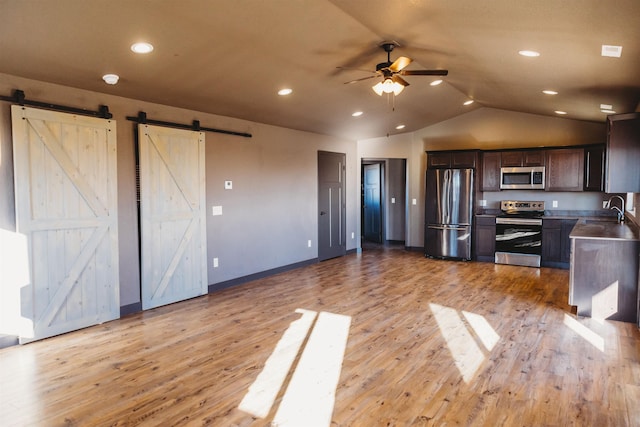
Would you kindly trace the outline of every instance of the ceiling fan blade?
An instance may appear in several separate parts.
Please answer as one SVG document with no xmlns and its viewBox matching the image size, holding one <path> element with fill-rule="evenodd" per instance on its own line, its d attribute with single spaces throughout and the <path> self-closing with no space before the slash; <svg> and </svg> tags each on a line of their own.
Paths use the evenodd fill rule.
<svg viewBox="0 0 640 427">
<path fill-rule="evenodd" d="M 437 76 L 447 76 L 448 74 L 448 70 L 403 70 L 399 72 L 399 74 L 404 75 L 416 75 Z"/>
<path fill-rule="evenodd" d="M 343 70 L 356 71 L 360 71 L 370 73 L 376 73 L 376 72 L 369 69 L 354 68 L 350 67 L 337 66 L 336 69 Z"/>
<path fill-rule="evenodd" d="M 345 82 L 344 84 L 350 84 L 373 78 L 378 77 L 378 75 L 371 75 L 373 76 L 369 76 L 353 80 Z"/>
<path fill-rule="evenodd" d="M 404 68 L 412 62 L 412 59 L 407 57 L 402 56 L 398 58 L 389 66 L 390 71 L 397 72 Z"/>
<path fill-rule="evenodd" d="M 392 77 L 392 81 L 400 84 L 403 86 L 409 86 L 409 84 L 406 80 L 402 79 L 399 75 L 395 74 Z"/>
</svg>

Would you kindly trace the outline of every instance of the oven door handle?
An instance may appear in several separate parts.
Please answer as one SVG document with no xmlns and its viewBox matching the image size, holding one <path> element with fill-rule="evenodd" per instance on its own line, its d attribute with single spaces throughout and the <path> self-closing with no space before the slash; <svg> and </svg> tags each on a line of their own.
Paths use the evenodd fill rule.
<svg viewBox="0 0 640 427">
<path fill-rule="evenodd" d="M 540 219 L 513 218 L 496 218 L 496 224 L 520 225 L 537 225 L 542 226 L 542 220 Z"/>
</svg>

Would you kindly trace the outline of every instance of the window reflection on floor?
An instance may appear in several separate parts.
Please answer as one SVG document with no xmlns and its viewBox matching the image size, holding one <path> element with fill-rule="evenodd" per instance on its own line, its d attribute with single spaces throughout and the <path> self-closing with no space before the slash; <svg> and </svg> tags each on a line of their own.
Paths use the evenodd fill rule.
<svg viewBox="0 0 640 427">
<path fill-rule="evenodd" d="M 330 426 L 335 400 L 335 392 L 339 380 L 352 317 L 321 311 L 317 316 L 315 311 L 297 309 L 296 312 L 302 314 L 301 318 L 293 322 L 285 332 L 260 373 L 240 404 L 239 409 L 264 420 L 269 414 L 289 372 L 290 372 L 298 353 L 300 357 L 275 414 L 272 425 L 281 427 L 288 426 L 326 427 Z"/>
</svg>

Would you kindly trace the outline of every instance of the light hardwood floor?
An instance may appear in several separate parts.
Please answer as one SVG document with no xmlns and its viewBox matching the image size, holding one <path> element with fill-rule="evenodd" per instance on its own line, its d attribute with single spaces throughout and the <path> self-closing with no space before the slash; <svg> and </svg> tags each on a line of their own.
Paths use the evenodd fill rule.
<svg viewBox="0 0 640 427">
<path fill-rule="evenodd" d="M 305 370 L 304 351 L 298 352 L 281 388 L 277 387 L 275 399 L 263 419 L 238 408 L 254 383 L 277 366 L 270 358 L 275 349 L 292 349 L 280 343 L 302 316 L 296 309 L 341 315 L 338 319 L 347 319 L 348 337 L 344 350 L 331 337 L 311 354 L 320 365 L 337 356 L 342 362 L 336 387 L 318 405 L 330 410 L 330 420 L 314 418 L 310 411 L 305 426 L 502 426 L 640 426 L 640 332 L 631 324 L 575 317 L 567 303 L 568 271 L 425 259 L 420 253 L 386 248 L 338 258 L 197 298 L 35 343 L 0 350 L 0 426 L 188 425 L 245 426 L 289 425 L 277 419 L 297 370 Z M 300 343 L 300 349 L 309 349 L 321 322 L 320 313 Z M 312 377 L 307 385 L 311 390 L 324 380 Z"/>
</svg>

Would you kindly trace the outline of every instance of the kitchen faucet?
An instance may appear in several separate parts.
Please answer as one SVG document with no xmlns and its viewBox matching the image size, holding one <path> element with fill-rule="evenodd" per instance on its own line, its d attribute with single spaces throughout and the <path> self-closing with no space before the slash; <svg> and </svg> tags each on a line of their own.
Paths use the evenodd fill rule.
<svg viewBox="0 0 640 427">
<path fill-rule="evenodd" d="M 625 202 L 623 198 L 619 195 L 613 195 L 615 196 L 611 196 L 607 203 L 607 208 L 618 211 L 617 212 L 617 222 L 620 223 L 624 221 L 625 217 Z M 617 198 L 619 199 L 621 203 L 621 207 L 615 206 L 611 206 L 611 201 L 616 198 Z"/>
</svg>

